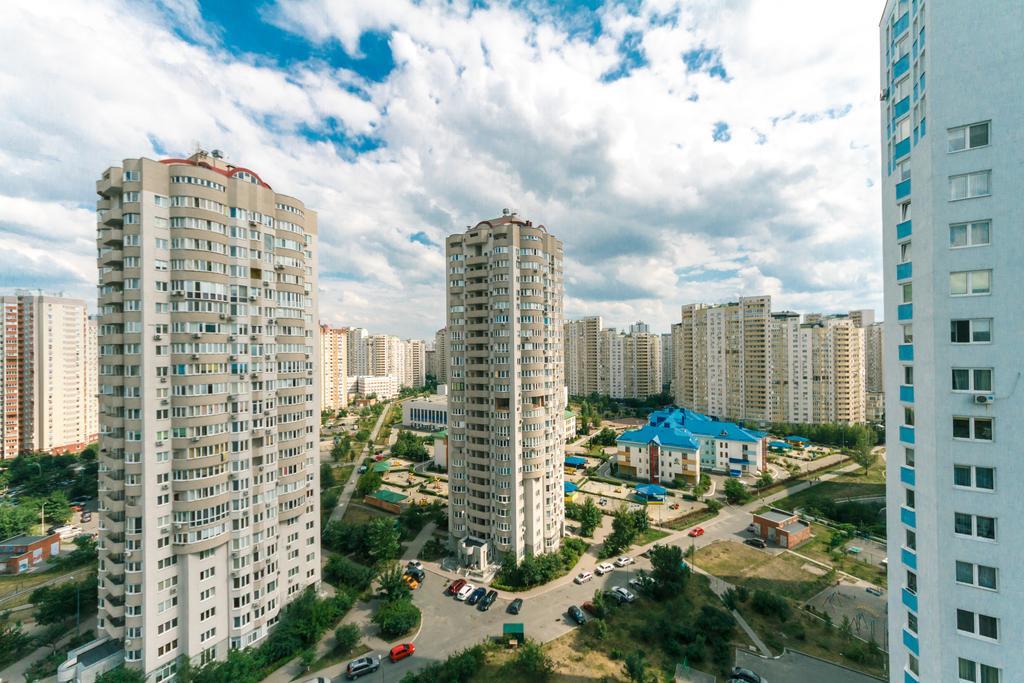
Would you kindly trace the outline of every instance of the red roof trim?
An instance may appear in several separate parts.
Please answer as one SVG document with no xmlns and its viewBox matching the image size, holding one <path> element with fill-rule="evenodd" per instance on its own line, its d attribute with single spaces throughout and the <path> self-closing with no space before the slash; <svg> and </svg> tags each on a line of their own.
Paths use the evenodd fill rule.
<svg viewBox="0 0 1024 683">
<path fill-rule="evenodd" d="M 263 181 L 261 177 L 252 170 L 242 167 L 233 167 L 229 170 L 219 169 L 212 166 L 204 162 L 197 162 L 190 159 L 170 158 L 161 160 L 160 163 L 169 165 L 174 164 L 184 164 L 204 168 L 220 174 L 226 177 L 233 177 L 242 172 L 248 173 L 255 177 L 260 185 L 268 189 L 272 189 L 270 185 Z"/>
</svg>

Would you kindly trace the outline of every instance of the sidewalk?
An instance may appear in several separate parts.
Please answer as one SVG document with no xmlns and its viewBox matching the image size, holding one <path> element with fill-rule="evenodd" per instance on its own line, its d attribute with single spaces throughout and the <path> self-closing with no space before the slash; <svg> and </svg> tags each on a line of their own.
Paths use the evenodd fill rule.
<svg viewBox="0 0 1024 683">
<path fill-rule="evenodd" d="M 350 476 L 344 487 L 337 504 L 330 516 L 329 521 L 339 521 L 343 517 L 348 505 L 351 501 L 356 489 L 356 484 L 359 476 L 358 471 L 354 471 Z M 361 465 L 363 460 L 368 454 L 368 449 L 375 439 L 381 428 L 385 417 L 388 413 L 390 408 L 390 402 L 381 413 L 377 420 L 371 433 L 369 441 L 363 448 L 359 456 L 355 458 L 354 463 L 357 469 Z"/>
</svg>

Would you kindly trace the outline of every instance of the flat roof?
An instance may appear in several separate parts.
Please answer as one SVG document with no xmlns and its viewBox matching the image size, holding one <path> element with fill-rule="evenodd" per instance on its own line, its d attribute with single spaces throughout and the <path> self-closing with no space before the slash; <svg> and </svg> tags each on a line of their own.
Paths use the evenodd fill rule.
<svg viewBox="0 0 1024 683">
<path fill-rule="evenodd" d="M 29 545 L 49 538 L 53 536 L 58 536 L 58 534 L 52 534 L 44 536 L 37 536 L 21 535 L 10 538 L 0 542 L 0 546 L 16 546 Z"/>
<path fill-rule="evenodd" d="M 753 513 L 757 516 L 767 520 L 779 523 L 785 522 L 793 518 L 795 515 L 790 513 L 774 510 L 770 510 L 762 513 Z"/>
<path fill-rule="evenodd" d="M 123 649 L 123 644 L 117 640 L 109 639 L 88 650 L 81 652 L 77 657 L 78 663 L 86 668 L 95 664 Z"/>
<path fill-rule="evenodd" d="M 370 495 L 370 497 L 376 498 L 383 501 L 391 503 L 399 503 L 405 500 L 408 496 L 391 490 L 381 489 Z"/>
<path fill-rule="evenodd" d="M 802 530 L 809 527 L 808 523 L 798 520 L 784 526 L 781 530 L 787 533 L 791 534 Z"/>
</svg>

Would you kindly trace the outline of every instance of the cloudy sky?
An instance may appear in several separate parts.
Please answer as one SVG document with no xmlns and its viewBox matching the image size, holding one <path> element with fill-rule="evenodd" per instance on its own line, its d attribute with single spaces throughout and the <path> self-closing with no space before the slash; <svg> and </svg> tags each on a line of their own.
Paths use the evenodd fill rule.
<svg viewBox="0 0 1024 683">
<path fill-rule="evenodd" d="M 406 336 L 428 336 L 444 322 L 443 236 L 512 207 L 565 241 L 566 316 L 602 315 L 610 326 L 641 318 L 665 332 L 683 303 L 727 301 L 739 295 L 772 294 L 777 309 L 826 312 L 881 307 L 877 44 L 878 2 L 823 2 L 819 0 L 634 0 L 623 2 L 532 0 L 355 0 L 203 1 L 50 0 L 6 4 L 0 30 L 5 56 L 0 67 L 0 291 L 29 286 L 95 299 L 95 178 L 125 157 L 183 156 L 199 146 L 224 149 L 230 161 L 255 169 L 277 190 L 299 197 L 319 211 L 321 319 Z"/>
</svg>

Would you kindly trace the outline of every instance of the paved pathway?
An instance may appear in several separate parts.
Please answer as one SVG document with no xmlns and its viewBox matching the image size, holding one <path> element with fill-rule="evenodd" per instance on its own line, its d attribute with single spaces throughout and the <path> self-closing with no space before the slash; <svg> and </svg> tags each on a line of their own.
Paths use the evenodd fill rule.
<svg viewBox="0 0 1024 683">
<path fill-rule="evenodd" d="M 350 476 L 343 489 L 336 506 L 332 512 L 329 521 L 339 521 L 344 515 L 345 511 L 355 492 L 356 488 L 356 483 L 359 477 L 358 471 L 354 471 Z M 355 458 L 354 463 L 357 469 L 361 465 L 363 460 L 368 454 L 368 449 L 376 438 L 383 424 L 384 419 L 390 410 L 390 404 L 388 402 L 378 418 L 371 432 L 369 440 L 364 446 L 359 455 Z"/>
<path fill-rule="evenodd" d="M 54 650 L 49 647 L 41 647 L 32 651 L 0 672 L 0 680 L 16 683 L 26 680 L 25 674 L 35 662 L 49 655 Z M 95 631 L 96 623 L 96 617 L 92 616 L 82 620 L 80 632 L 91 630 Z M 57 651 L 61 651 L 65 643 L 76 633 L 72 627 L 67 633 L 58 640 Z M 25 631 L 31 635 L 33 629 L 29 628 Z"/>
</svg>

